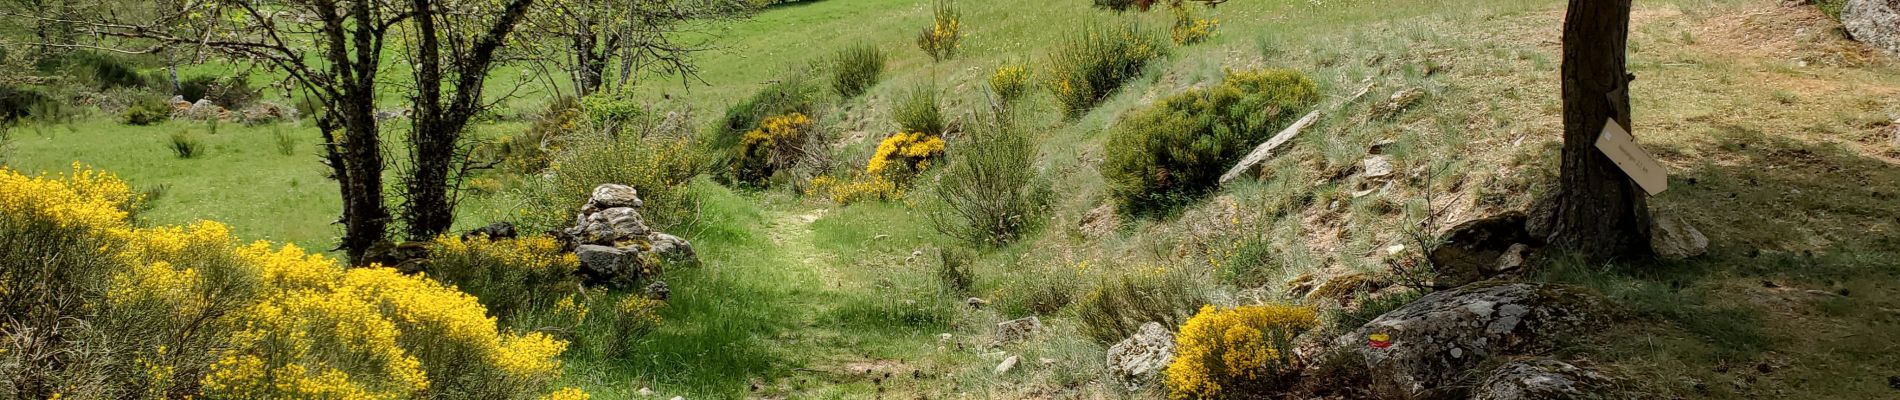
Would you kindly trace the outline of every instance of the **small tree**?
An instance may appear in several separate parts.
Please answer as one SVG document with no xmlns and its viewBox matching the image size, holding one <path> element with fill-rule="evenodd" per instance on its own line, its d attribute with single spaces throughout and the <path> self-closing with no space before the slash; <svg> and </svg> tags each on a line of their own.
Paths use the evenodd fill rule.
<svg viewBox="0 0 1900 400">
<path fill-rule="evenodd" d="M 951 160 L 937 190 L 942 206 L 930 215 L 935 227 L 944 234 L 977 245 L 1000 246 L 1014 242 L 1039 222 L 1046 208 L 1050 195 L 1047 181 L 1040 176 L 1035 167 L 1035 160 L 1038 150 L 1034 139 L 1012 128 L 1006 109 L 999 104 L 992 104 L 991 111 L 977 114 L 978 121 L 955 146 L 955 151 L 949 152 Z"/>
</svg>

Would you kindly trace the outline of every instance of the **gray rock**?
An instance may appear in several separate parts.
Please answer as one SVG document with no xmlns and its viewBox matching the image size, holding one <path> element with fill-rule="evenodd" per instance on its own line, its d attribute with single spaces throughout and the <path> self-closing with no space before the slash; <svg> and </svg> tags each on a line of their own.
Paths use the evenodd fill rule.
<svg viewBox="0 0 1900 400">
<path fill-rule="evenodd" d="M 592 191 L 588 206 L 596 210 L 602 210 L 623 207 L 640 208 L 644 206 L 644 202 L 639 197 L 637 191 L 632 187 L 626 185 L 614 184 L 600 184 Z"/>
<path fill-rule="evenodd" d="M 974 309 L 980 309 L 988 305 L 990 303 L 988 301 L 977 297 L 970 297 L 965 300 L 965 302 L 968 306 Z"/>
<path fill-rule="evenodd" d="M 688 240 L 672 235 L 659 232 L 652 232 L 649 237 L 652 252 L 668 261 L 675 262 L 684 262 L 696 259 L 696 253 Z"/>
<path fill-rule="evenodd" d="M 1005 359 L 995 367 L 994 374 L 999 375 L 1007 374 L 1014 369 L 1014 368 L 1020 361 L 1019 357 L 1012 355 Z"/>
<path fill-rule="evenodd" d="M 1900 2 L 1889 0 L 1848 0 L 1841 12 L 1841 18 L 1844 28 L 1853 39 L 1884 51 L 1893 56 L 1900 57 Z"/>
<path fill-rule="evenodd" d="M 1507 273 L 1515 271 L 1524 266 L 1526 262 L 1526 258 L 1529 251 L 1529 246 L 1521 243 L 1511 245 L 1497 260 L 1493 273 Z"/>
<path fill-rule="evenodd" d="M 1027 339 L 1033 336 L 1041 330 L 1042 326 L 1038 317 L 1033 316 L 999 323 L 998 322 L 995 335 L 998 342 L 1005 344 Z"/>
<path fill-rule="evenodd" d="M 1650 245 L 1652 250 L 1661 258 L 1671 260 L 1682 260 L 1702 255 L 1707 252 L 1708 238 L 1673 212 L 1657 212 L 1652 215 L 1652 224 Z"/>
<path fill-rule="evenodd" d="M 1389 156 L 1383 155 L 1374 155 L 1363 160 L 1364 176 L 1366 178 L 1373 179 L 1386 177 L 1392 175 L 1394 168 Z"/>
<path fill-rule="evenodd" d="M 649 235 L 653 232 L 645 224 L 643 219 L 635 209 L 628 207 L 606 209 L 587 215 L 575 235 L 580 243 L 619 246 L 638 240 L 650 240 Z"/>
<path fill-rule="evenodd" d="M 510 239 L 516 238 L 518 233 L 516 227 L 512 223 L 503 221 L 491 224 L 465 232 L 461 237 L 464 240 L 471 240 L 478 237 L 481 237 L 493 240 Z"/>
<path fill-rule="evenodd" d="M 1444 395 L 1446 391 L 1457 390 L 1457 383 L 1466 371 L 1493 357 L 1517 355 L 1549 350 L 1552 338 L 1587 334 L 1610 320 L 1606 301 L 1581 289 L 1567 286 L 1529 283 L 1479 283 L 1451 290 L 1436 292 L 1381 316 L 1334 340 L 1331 349 L 1335 354 L 1363 359 L 1371 384 L 1370 389 L 1383 398 L 1417 398 Z M 1389 346 L 1382 348 L 1369 345 L 1368 338 L 1374 334 L 1388 335 Z"/>
<path fill-rule="evenodd" d="M 1161 324 L 1156 322 L 1148 322 L 1140 327 L 1136 333 L 1111 347 L 1107 351 L 1106 362 L 1111 375 L 1129 391 L 1138 391 L 1154 382 L 1171 361 L 1175 345 L 1174 334 Z"/>
<path fill-rule="evenodd" d="M 670 299 L 670 287 L 663 281 L 657 281 L 656 281 L 649 285 L 643 290 L 646 297 L 656 300 L 665 301 Z"/>
<path fill-rule="evenodd" d="M 1602 400 L 1628 398 L 1618 394 L 1617 380 L 1607 374 L 1561 361 L 1548 359 L 1529 359 L 1509 362 L 1493 370 L 1476 389 L 1471 398 L 1475 400 Z"/>
<path fill-rule="evenodd" d="M 644 265 L 639 252 L 606 246 L 594 245 L 580 245 L 575 252 L 579 262 L 579 273 L 588 283 L 595 284 L 625 283 L 637 281 L 643 269 Z"/>
</svg>

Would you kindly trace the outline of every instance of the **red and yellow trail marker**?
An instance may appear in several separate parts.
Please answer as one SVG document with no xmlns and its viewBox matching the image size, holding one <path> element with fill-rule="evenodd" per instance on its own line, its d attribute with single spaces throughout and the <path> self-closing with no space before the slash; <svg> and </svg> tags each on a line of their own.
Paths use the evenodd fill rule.
<svg viewBox="0 0 1900 400">
<path fill-rule="evenodd" d="M 1369 346 L 1374 348 L 1383 349 L 1390 347 L 1392 344 L 1390 336 L 1384 333 L 1373 333 L 1368 336 Z"/>
</svg>

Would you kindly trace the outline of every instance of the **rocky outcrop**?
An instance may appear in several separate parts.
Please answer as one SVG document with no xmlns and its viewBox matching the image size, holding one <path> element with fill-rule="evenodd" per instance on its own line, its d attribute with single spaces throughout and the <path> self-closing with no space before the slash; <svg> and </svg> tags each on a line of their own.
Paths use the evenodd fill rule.
<svg viewBox="0 0 1900 400">
<path fill-rule="evenodd" d="M 696 259 L 696 254 L 688 241 L 676 236 L 652 230 L 646 223 L 639 211 L 644 205 L 636 190 L 630 186 L 615 184 L 601 184 L 595 188 L 576 216 L 576 226 L 558 232 L 557 236 L 570 240 L 577 245 L 576 253 L 581 262 L 580 270 L 590 283 L 619 285 L 637 283 L 646 274 L 650 274 L 659 261 L 686 262 Z"/>
<path fill-rule="evenodd" d="M 1553 338 L 1584 334 L 1608 321 L 1611 314 L 1605 301 L 1581 289 L 1558 285 L 1526 283 L 1479 283 L 1451 290 L 1436 292 L 1381 316 L 1353 331 L 1334 340 L 1330 347 L 1333 354 L 1362 360 L 1373 392 L 1385 398 L 1424 398 L 1444 395 L 1446 390 L 1457 390 L 1460 378 L 1466 376 L 1466 371 L 1495 357 L 1530 354 L 1548 350 Z"/>
<path fill-rule="evenodd" d="M 1539 358 L 1509 362 L 1496 368 L 1475 388 L 1471 398 L 1475 400 L 1604 400 L 1629 398 L 1619 390 L 1616 379 L 1605 373 L 1556 360 Z"/>
<path fill-rule="evenodd" d="M 1900 1 L 1890 0 L 1848 0 L 1841 12 L 1840 16 L 1844 28 L 1853 39 L 1882 50 L 1891 55 L 1900 57 Z"/>
<path fill-rule="evenodd" d="M 1136 333 L 1109 348 L 1106 357 L 1107 366 L 1111 375 L 1129 391 L 1138 391 L 1154 383 L 1172 360 L 1175 345 L 1174 334 L 1161 324 L 1156 322 L 1148 322 L 1140 327 Z"/>
</svg>

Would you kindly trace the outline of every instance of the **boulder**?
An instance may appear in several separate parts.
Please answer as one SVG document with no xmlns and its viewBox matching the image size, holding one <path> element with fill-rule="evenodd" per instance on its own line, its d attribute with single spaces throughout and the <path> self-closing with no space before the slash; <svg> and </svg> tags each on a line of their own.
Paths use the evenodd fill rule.
<svg viewBox="0 0 1900 400">
<path fill-rule="evenodd" d="M 1707 252 L 1708 238 L 1673 212 L 1657 212 L 1652 215 L 1652 223 L 1650 243 L 1651 249 L 1658 257 L 1669 260 L 1682 260 L 1702 255 Z"/>
<path fill-rule="evenodd" d="M 1521 213 L 1511 212 L 1490 217 L 1467 221 L 1453 227 L 1441 245 L 1429 251 L 1429 258 L 1437 275 L 1436 287 L 1455 287 L 1485 279 L 1495 275 L 1500 260 L 1514 245 L 1535 242 L 1526 230 L 1526 216 Z"/>
<path fill-rule="evenodd" d="M 665 301 L 670 299 L 670 287 L 663 281 L 656 281 L 648 285 L 644 290 L 644 295 L 648 298 L 661 301 Z"/>
<path fill-rule="evenodd" d="M 1900 57 L 1900 1 L 1888 0 L 1847 0 L 1840 15 L 1844 28 L 1853 39 L 1881 50 L 1893 56 Z"/>
<path fill-rule="evenodd" d="M 1603 400 L 1629 398 L 1619 394 L 1617 380 L 1604 373 L 1557 360 L 1539 358 L 1509 362 L 1496 368 L 1474 389 L 1472 400 Z"/>
<path fill-rule="evenodd" d="M 596 210 L 602 210 L 621 207 L 642 208 L 645 204 L 639 197 L 636 189 L 630 186 L 612 183 L 599 185 L 592 191 L 590 199 L 584 206 L 584 210 L 590 208 Z"/>
<path fill-rule="evenodd" d="M 1172 360 L 1175 343 L 1173 333 L 1161 324 L 1156 322 L 1149 322 L 1142 325 L 1136 333 L 1111 347 L 1107 351 L 1106 362 L 1111 375 L 1129 391 L 1138 391 L 1147 386 L 1154 383 Z"/>
<path fill-rule="evenodd" d="M 1372 391 L 1384 398 L 1418 398 L 1444 396 L 1447 391 L 1460 390 L 1459 380 L 1467 371 L 1494 357 L 1530 354 L 1549 350 L 1553 338 L 1588 334 L 1612 319 L 1606 301 L 1581 289 L 1562 285 L 1527 283 L 1479 283 L 1455 289 L 1435 292 L 1381 316 L 1334 340 L 1330 347 L 1333 354 L 1363 360 Z"/>
<path fill-rule="evenodd" d="M 641 258 L 641 252 L 600 245 L 580 245 L 575 252 L 579 262 L 579 273 L 587 283 L 596 285 L 603 284 L 615 285 L 636 282 L 644 270 L 645 263 Z"/>
<path fill-rule="evenodd" d="M 633 241 L 651 240 L 649 236 L 652 232 L 638 212 L 630 206 L 606 209 L 586 216 L 574 233 L 579 243 L 588 244 L 621 246 Z"/>
<path fill-rule="evenodd" d="M 1027 339 L 1033 336 L 1041 330 L 1042 326 L 1038 317 L 1032 316 L 1029 317 L 998 323 L 996 330 L 996 339 L 999 343 L 1006 344 Z"/>
<path fill-rule="evenodd" d="M 673 235 L 657 232 L 653 232 L 649 235 L 650 251 L 668 261 L 675 262 L 683 262 L 696 259 L 696 254 L 688 240 Z"/>
</svg>

